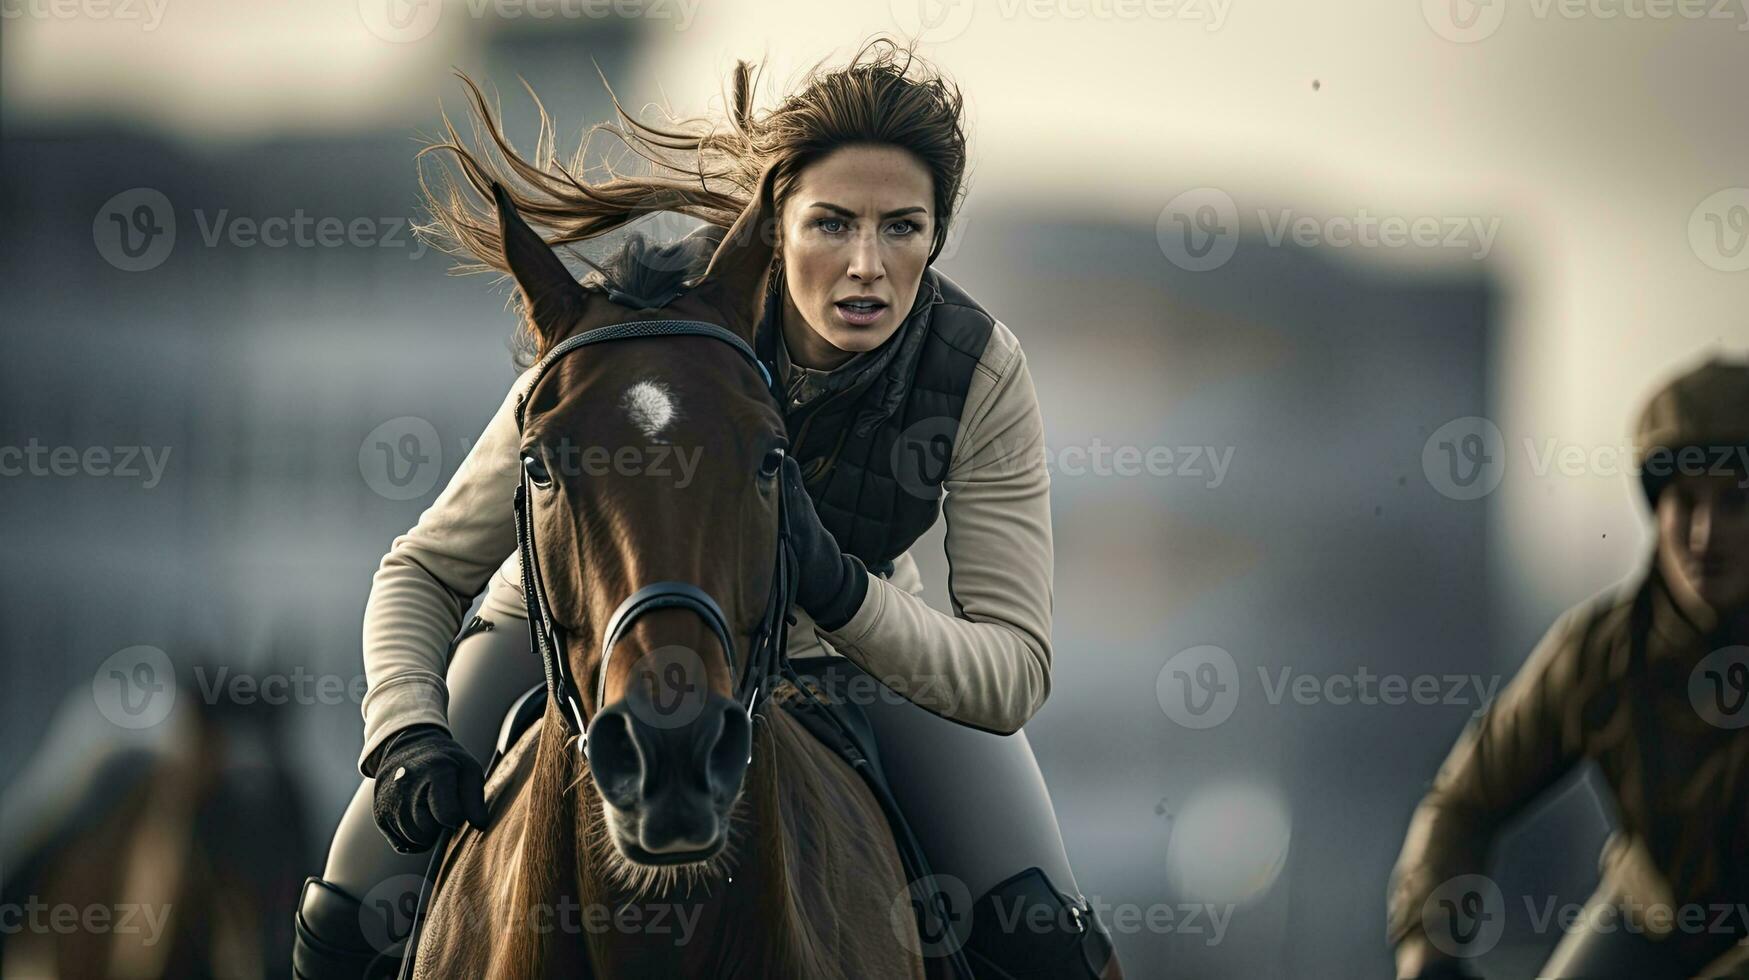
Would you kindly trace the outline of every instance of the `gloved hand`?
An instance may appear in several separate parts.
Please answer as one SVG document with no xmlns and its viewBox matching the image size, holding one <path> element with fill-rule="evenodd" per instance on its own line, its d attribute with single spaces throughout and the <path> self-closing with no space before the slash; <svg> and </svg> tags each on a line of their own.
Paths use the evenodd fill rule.
<svg viewBox="0 0 1749 980">
<path fill-rule="evenodd" d="M 373 807 L 374 822 L 398 853 L 421 853 L 435 845 L 445 828 L 459 828 L 464 820 L 478 828 L 486 827 L 487 813 L 484 798 L 484 772 L 478 761 L 443 728 L 425 723 L 404 728 L 373 754 L 375 781 Z"/>
<path fill-rule="evenodd" d="M 859 558 L 843 553 L 838 543 L 822 523 L 804 485 L 799 465 L 794 458 L 786 455 L 781 466 L 781 479 L 790 530 L 791 542 L 796 554 L 798 578 L 796 601 L 821 628 L 829 631 L 840 628 L 852 618 L 863 602 L 868 588 L 868 571 Z"/>
</svg>

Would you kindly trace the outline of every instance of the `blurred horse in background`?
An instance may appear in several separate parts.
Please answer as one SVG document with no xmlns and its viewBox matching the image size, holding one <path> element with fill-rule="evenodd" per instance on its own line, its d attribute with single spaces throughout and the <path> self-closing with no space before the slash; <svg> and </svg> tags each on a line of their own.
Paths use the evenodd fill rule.
<svg viewBox="0 0 1749 980">
<path fill-rule="evenodd" d="M 209 694 L 186 662 L 178 670 L 170 710 L 158 723 L 130 730 L 94 708 L 94 689 L 81 687 L 68 696 L 35 755 L 6 792 L 0 855 L 0 906 L 8 919 L 0 930 L 0 978 L 272 978 L 289 976 L 292 913 L 302 872 L 317 855 L 304 820 L 304 795 L 287 766 L 284 705 Z M 201 660 L 207 678 L 224 676 L 211 657 Z M 101 706 L 102 686 L 115 678 L 98 677 L 95 689 Z"/>
</svg>

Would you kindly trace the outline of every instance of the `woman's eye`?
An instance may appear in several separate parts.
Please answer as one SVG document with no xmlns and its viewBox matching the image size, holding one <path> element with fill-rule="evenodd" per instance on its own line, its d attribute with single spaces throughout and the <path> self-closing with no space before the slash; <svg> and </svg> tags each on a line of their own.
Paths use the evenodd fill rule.
<svg viewBox="0 0 1749 980">
<path fill-rule="evenodd" d="M 822 230 L 830 234 L 837 234 L 843 230 L 844 222 L 841 218 L 824 218 L 817 221 L 815 225 Z"/>
<path fill-rule="evenodd" d="M 526 453 L 523 457 L 523 466 L 532 483 L 543 488 L 551 485 L 551 478 L 544 462 L 539 457 Z"/>
<path fill-rule="evenodd" d="M 889 229 L 902 236 L 907 236 L 916 232 L 918 229 L 916 224 L 908 220 L 899 220 L 889 225 Z"/>
</svg>

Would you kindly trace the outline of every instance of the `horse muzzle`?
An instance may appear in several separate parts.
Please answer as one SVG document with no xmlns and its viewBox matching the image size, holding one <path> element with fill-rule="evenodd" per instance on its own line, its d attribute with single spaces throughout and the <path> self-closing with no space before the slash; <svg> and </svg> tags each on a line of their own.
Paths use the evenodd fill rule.
<svg viewBox="0 0 1749 980">
<path fill-rule="evenodd" d="M 675 865 L 709 860 L 722 850 L 727 838 L 728 814 L 741 790 L 750 757 L 752 726 L 745 709 L 735 701 L 712 692 L 666 700 L 636 685 L 626 697 L 599 710 L 589 725 L 585 751 L 592 775 L 609 810 L 613 841 L 627 859 L 645 865 Z"/>
</svg>

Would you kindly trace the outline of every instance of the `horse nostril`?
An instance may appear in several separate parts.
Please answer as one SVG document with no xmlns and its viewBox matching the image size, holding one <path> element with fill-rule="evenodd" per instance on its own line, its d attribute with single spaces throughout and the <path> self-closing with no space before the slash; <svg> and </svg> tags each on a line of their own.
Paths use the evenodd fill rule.
<svg viewBox="0 0 1749 980">
<path fill-rule="evenodd" d="M 629 808 L 640 799 L 644 772 L 644 763 L 633 729 L 633 720 L 621 704 L 600 711 L 590 723 L 585 753 L 596 783 L 604 798 L 616 807 Z"/>
<path fill-rule="evenodd" d="M 745 774 L 751 750 L 751 723 L 745 709 L 736 702 L 721 699 L 720 707 L 723 713 L 721 730 L 709 756 L 707 774 L 713 794 L 725 799 L 738 791 Z"/>
</svg>

